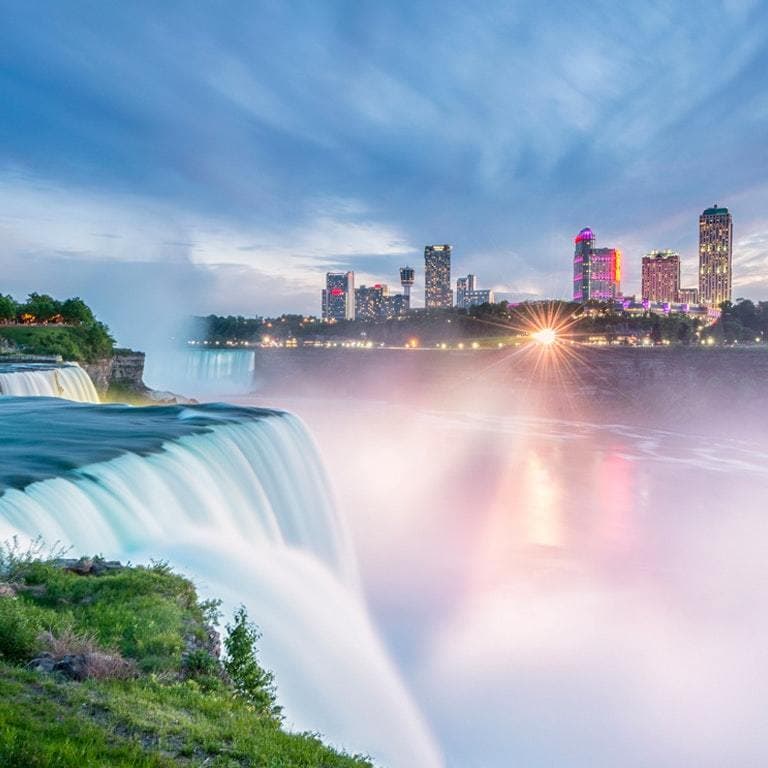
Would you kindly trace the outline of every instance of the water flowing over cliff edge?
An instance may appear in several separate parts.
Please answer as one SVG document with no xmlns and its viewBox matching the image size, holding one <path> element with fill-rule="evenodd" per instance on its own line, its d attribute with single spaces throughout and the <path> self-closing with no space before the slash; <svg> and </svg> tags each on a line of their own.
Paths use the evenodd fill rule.
<svg viewBox="0 0 768 768">
<path fill-rule="evenodd" d="M 3 398 L 0 403 L 5 438 L 0 446 L 0 538 L 16 533 L 71 544 L 79 552 L 96 552 L 123 559 L 166 557 L 197 576 L 206 591 L 223 596 L 231 607 L 243 601 L 263 629 L 263 659 L 275 672 L 290 727 L 320 731 L 337 745 L 368 752 L 387 766 L 438 766 L 441 758 L 372 626 L 358 582 L 355 559 L 345 521 L 336 512 L 314 444 L 299 419 L 280 411 L 222 406 L 132 408 L 109 405 L 95 407 L 55 399 Z"/>
<path fill-rule="evenodd" d="M 38 396 L 49 397 L 59 397 L 70 400 L 89 403 L 100 403 L 99 397 L 88 373 L 76 363 L 16 363 L 6 364 L 0 363 L 0 395 L 24 397 Z"/>
</svg>

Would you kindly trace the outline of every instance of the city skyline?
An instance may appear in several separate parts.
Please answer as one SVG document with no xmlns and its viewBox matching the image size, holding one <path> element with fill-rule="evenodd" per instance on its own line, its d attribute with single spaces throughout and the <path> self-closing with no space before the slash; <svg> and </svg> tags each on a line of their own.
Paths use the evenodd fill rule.
<svg viewBox="0 0 768 768">
<path fill-rule="evenodd" d="M 213 312 L 316 311 L 318 283 L 330 268 L 354 272 L 368 285 L 405 263 L 419 263 L 423 243 L 451 241 L 465 273 L 478 274 L 499 297 L 516 300 L 570 295 L 570 276 L 561 264 L 576 231 L 587 224 L 597 228 L 602 243 L 617 244 L 628 257 L 623 281 L 630 292 L 640 290 L 640 255 L 661 247 L 678 251 L 687 264 L 698 248 L 697 216 L 712 200 L 724 201 L 736 214 L 734 296 L 768 296 L 768 158 L 763 148 L 768 122 L 763 73 L 768 67 L 768 6 L 747 2 L 704 3 L 696 10 L 628 3 L 618 14 L 613 6 L 490 2 L 481 8 L 435 8 L 427 3 L 349 6 L 282 4 L 260 9 L 246 4 L 224 16 L 205 3 L 193 8 L 171 0 L 161 6 L 106 7 L 6 4 L 2 12 L 3 72 L 0 95 L 6 105 L 0 145 L 0 264 L 6 293 L 82 294 L 127 345 L 147 331 L 152 317 Z M 683 269 L 683 285 L 697 285 L 695 266 Z M 573 39 L 590 40 L 575 50 Z"/>
<path fill-rule="evenodd" d="M 715 204 L 699 215 L 698 286 L 682 285 L 682 263 L 680 254 L 668 248 L 651 250 L 640 258 L 641 270 L 639 291 L 622 291 L 622 278 L 626 263 L 622 250 L 617 247 L 596 247 L 596 233 L 589 227 L 582 228 L 574 239 L 575 248 L 572 257 L 573 280 L 570 298 L 578 303 L 591 300 L 608 301 L 625 298 L 662 305 L 672 303 L 718 307 L 724 301 L 733 301 L 733 218 L 728 209 Z M 452 244 L 424 246 L 424 309 L 454 308 L 467 309 L 472 306 L 497 300 L 493 289 L 477 290 L 477 275 L 469 273 L 456 279 L 455 301 L 451 280 Z M 365 319 L 398 316 L 411 308 L 410 291 L 415 281 L 415 269 L 407 266 L 399 268 L 403 292 L 398 311 L 364 310 Z M 322 293 L 322 315 L 326 320 L 326 288 Z M 388 296 L 388 286 L 377 284 L 373 288 L 384 289 L 383 297 Z M 326 282 L 337 273 L 328 272 Z M 553 296 L 542 299 L 561 299 L 565 297 Z"/>
</svg>

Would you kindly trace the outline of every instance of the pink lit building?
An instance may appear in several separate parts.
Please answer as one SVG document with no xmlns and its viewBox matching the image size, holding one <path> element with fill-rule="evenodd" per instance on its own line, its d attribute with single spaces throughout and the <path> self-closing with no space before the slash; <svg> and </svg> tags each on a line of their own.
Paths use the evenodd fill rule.
<svg viewBox="0 0 768 768">
<path fill-rule="evenodd" d="M 614 248 L 595 248 L 595 235 L 591 229 L 583 228 L 576 237 L 573 265 L 573 301 L 584 302 L 592 300 L 601 301 L 610 301 L 621 296 L 620 286 L 622 258 L 621 250 Z"/>
</svg>

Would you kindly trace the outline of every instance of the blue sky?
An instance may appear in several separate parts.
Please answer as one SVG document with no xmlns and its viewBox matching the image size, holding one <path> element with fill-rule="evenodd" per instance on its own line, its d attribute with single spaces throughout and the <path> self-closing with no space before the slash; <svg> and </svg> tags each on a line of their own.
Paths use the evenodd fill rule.
<svg viewBox="0 0 768 768">
<path fill-rule="evenodd" d="M 21 294 L 34 289 L 83 295 L 107 319 L 124 342 L 138 344 L 156 313 L 317 311 L 323 271 L 330 268 L 354 268 L 362 280 L 395 281 L 400 263 L 422 267 L 425 242 L 453 242 L 455 274 L 476 272 L 482 284 L 514 298 L 568 295 L 573 234 L 589 224 L 601 243 L 624 249 L 627 291 L 639 288 L 639 260 L 646 249 L 680 249 L 693 285 L 698 212 L 715 202 L 730 206 L 735 219 L 735 295 L 768 299 L 768 3 L 736 0 L 690 4 L 657 2 L 236 2 L 0 2 L 0 291 Z"/>
</svg>

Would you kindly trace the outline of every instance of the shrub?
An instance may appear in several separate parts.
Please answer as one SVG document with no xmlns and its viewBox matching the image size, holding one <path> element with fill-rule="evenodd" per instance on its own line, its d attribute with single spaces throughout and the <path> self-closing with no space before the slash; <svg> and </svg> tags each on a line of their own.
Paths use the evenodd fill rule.
<svg viewBox="0 0 768 768">
<path fill-rule="evenodd" d="M 46 631 L 64 631 L 70 626 L 69 617 L 48 609 L 29 604 L 20 598 L 2 597 L 0 601 L 0 657 L 16 663 L 28 660 L 42 649 L 41 635 Z"/>
<path fill-rule="evenodd" d="M 135 678 L 138 674 L 137 664 L 132 660 L 123 658 L 119 653 L 115 652 L 94 651 L 86 655 L 86 672 L 88 678 L 101 680 L 112 679 L 124 680 Z"/>
<path fill-rule="evenodd" d="M 0 542 L 0 578 L 15 580 L 24 575 L 27 569 L 34 565 L 47 564 L 56 559 L 63 557 L 69 549 L 56 542 L 48 547 L 40 535 L 27 544 L 23 544 L 16 534 L 8 540 Z"/>
<path fill-rule="evenodd" d="M 93 635 L 87 634 L 78 634 L 70 628 L 66 628 L 57 634 L 47 631 L 41 633 L 38 639 L 42 648 L 51 653 L 55 659 L 74 654 L 89 654 L 95 652 L 98 646 Z"/>
<path fill-rule="evenodd" d="M 245 608 L 242 606 L 235 612 L 233 624 L 226 625 L 227 635 L 224 641 L 226 653 L 224 668 L 230 679 L 237 695 L 250 704 L 260 715 L 278 720 L 281 716 L 281 709 L 276 702 L 276 693 L 273 674 L 263 669 L 257 659 L 257 643 L 261 636 L 257 628 L 248 618 Z"/>
</svg>

